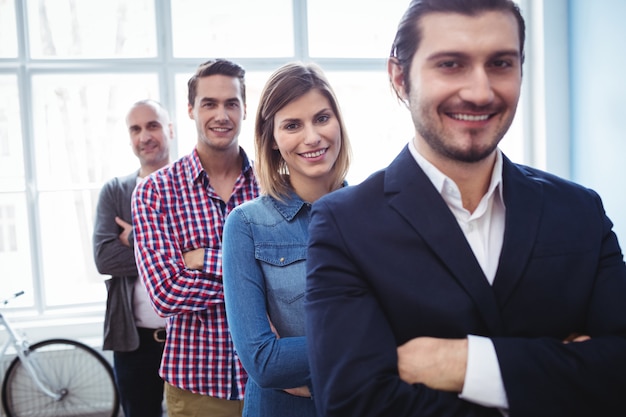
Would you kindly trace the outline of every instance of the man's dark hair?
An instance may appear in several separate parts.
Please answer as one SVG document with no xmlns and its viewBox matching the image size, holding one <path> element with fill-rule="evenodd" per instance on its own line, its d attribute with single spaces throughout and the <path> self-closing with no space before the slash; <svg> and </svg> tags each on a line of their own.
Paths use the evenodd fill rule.
<svg viewBox="0 0 626 417">
<path fill-rule="evenodd" d="M 231 61 L 224 59 L 211 59 L 199 65 L 195 73 L 188 81 L 188 104 L 193 107 L 197 93 L 197 86 L 199 78 L 215 75 L 223 75 L 238 78 L 240 82 L 241 93 L 244 106 L 246 102 L 245 85 L 245 71 L 243 67 Z"/>
<path fill-rule="evenodd" d="M 410 65 L 422 38 L 419 22 L 424 15 L 435 12 L 456 13 L 470 16 L 474 16 L 487 11 L 494 11 L 509 12 L 517 19 L 520 45 L 520 57 L 523 64 L 524 58 L 525 22 L 517 4 L 511 0 L 412 0 L 400 21 L 390 53 L 390 58 L 396 58 L 403 71 L 404 77 L 404 85 L 407 93 L 410 89 Z"/>
</svg>

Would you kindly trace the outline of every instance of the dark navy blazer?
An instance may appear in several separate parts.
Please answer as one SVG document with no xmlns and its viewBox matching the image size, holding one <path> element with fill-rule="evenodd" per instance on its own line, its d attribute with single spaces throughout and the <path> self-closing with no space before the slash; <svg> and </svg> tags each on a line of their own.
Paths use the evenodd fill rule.
<svg viewBox="0 0 626 417">
<path fill-rule="evenodd" d="M 458 395 L 404 383 L 398 378 L 396 347 L 417 336 L 464 338 L 469 334 L 489 336 L 494 342 L 510 407 L 510 417 L 626 415 L 626 269 L 618 242 L 596 192 L 535 169 L 518 165 L 503 157 L 503 191 L 506 214 L 503 246 L 493 286 L 489 284 L 451 211 L 406 147 L 390 165 L 360 184 L 326 195 L 313 205 L 307 265 L 306 328 L 315 402 L 322 416 L 501 416 L 497 410 L 481 407 L 459 399 Z M 561 341 L 572 333 L 591 335 L 591 341 L 565 344 Z"/>
</svg>

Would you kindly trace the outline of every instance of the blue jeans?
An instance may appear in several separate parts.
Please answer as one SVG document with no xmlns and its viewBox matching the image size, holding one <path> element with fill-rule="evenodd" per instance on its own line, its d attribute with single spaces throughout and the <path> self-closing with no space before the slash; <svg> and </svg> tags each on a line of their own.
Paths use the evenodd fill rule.
<svg viewBox="0 0 626 417">
<path fill-rule="evenodd" d="M 130 352 L 114 352 L 114 373 L 122 407 L 125 417 L 162 417 L 163 413 L 162 407 L 164 383 L 158 373 L 162 355 L 164 343 L 156 341 L 153 336 L 154 330 L 138 328 L 140 339 L 140 345 L 137 350 Z"/>
</svg>

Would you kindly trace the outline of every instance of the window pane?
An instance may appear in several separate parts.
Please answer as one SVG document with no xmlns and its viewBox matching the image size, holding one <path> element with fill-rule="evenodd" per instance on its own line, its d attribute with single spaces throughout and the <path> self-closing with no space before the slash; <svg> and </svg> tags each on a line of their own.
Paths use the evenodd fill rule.
<svg viewBox="0 0 626 417">
<path fill-rule="evenodd" d="M 18 299 L 22 304 L 28 299 L 32 300 L 33 292 L 33 277 L 31 267 L 32 260 L 30 251 L 29 226 L 24 193 L 0 193 L 0 263 L 1 267 L 0 292 L 0 299 L 4 299 L 16 292 L 23 290 L 28 294 Z M 22 305 L 16 300 L 11 306 Z"/>
<path fill-rule="evenodd" d="M 353 150 L 353 158 L 347 181 L 352 185 L 359 183 L 373 172 L 387 166 L 400 151 L 405 144 L 414 136 L 414 130 L 408 110 L 397 100 L 390 87 L 386 71 L 373 71 L 369 72 L 326 72 L 330 83 L 335 91 L 343 114 Z"/>
<path fill-rule="evenodd" d="M 103 301 L 106 297 L 106 291 L 103 282 L 104 277 L 97 273 L 93 257 L 92 244 L 93 221 L 99 190 L 86 190 L 74 192 L 50 192 L 41 193 L 39 199 L 40 203 L 39 207 L 41 230 L 41 244 L 43 280 L 45 287 L 46 305 L 55 306 Z"/>
<path fill-rule="evenodd" d="M 239 139 L 239 145 L 243 147 L 249 158 L 254 159 L 254 121 L 262 88 L 269 77 L 271 72 L 258 72 L 246 71 L 246 105 L 247 116 L 243 123 Z M 178 135 L 177 139 L 178 143 L 178 156 L 186 155 L 192 151 L 197 142 L 197 133 L 194 120 L 189 119 L 187 112 L 187 82 L 191 74 L 178 74 L 175 79 L 176 87 L 176 93 L 177 119 L 176 124 Z"/>
<path fill-rule="evenodd" d="M 17 37 L 15 13 L 14 0 L 0 0 L 0 58 L 12 58 L 17 57 Z"/>
<path fill-rule="evenodd" d="M 316 0 L 307 2 L 308 6 L 309 46 L 310 55 L 314 57 L 359 58 L 383 58 L 388 57 L 397 26 L 404 11 L 408 5 L 408 0 L 389 0 L 385 1 L 375 0 Z"/>
<path fill-rule="evenodd" d="M 17 77 L 13 75 L 0 75 L 0 97 L 4 97 L 0 102 L 0 190 L 24 190 L 24 185 L 23 152 L 22 145 L 20 110 L 17 85 Z"/>
<path fill-rule="evenodd" d="M 240 0 L 222 1 L 190 0 L 172 0 L 173 54 L 177 57 L 283 57 L 294 56 L 292 0 Z"/>
<path fill-rule="evenodd" d="M 95 0 L 27 0 L 27 7 L 29 26 L 30 53 L 33 58 L 109 58 L 152 57 L 156 56 L 156 30 L 154 0 L 111 0 L 107 1 Z"/>
<path fill-rule="evenodd" d="M 37 177 L 40 188 L 47 189 L 96 183 L 104 181 L 113 176 L 131 172 L 138 164 L 129 144 L 129 138 L 125 124 L 125 116 L 131 104 L 138 100 L 146 98 L 158 99 L 158 87 L 157 76 L 153 74 L 68 74 L 64 75 L 38 75 L 33 77 L 33 112 Z"/>
</svg>

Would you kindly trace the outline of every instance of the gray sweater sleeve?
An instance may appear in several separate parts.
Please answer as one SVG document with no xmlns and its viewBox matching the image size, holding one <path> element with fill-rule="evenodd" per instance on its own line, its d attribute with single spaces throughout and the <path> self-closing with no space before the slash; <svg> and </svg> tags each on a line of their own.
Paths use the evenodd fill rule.
<svg viewBox="0 0 626 417">
<path fill-rule="evenodd" d="M 115 217 L 118 216 L 132 225 L 131 204 L 132 193 L 136 184 L 136 173 L 125 177 L 114 178 L 106 183 L 101 190 L 97 206 L 93 237 L 93 244 L 94 258 L 97 269 L 102 274 L 114 276 L 138 276 L 132 241 L 133 237 L 132 232 L 129 237 L 130 247 L 123 245 L 118 238 L 122 230 L 115 221 Z"/>
</svg>

